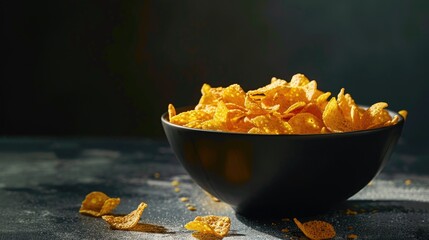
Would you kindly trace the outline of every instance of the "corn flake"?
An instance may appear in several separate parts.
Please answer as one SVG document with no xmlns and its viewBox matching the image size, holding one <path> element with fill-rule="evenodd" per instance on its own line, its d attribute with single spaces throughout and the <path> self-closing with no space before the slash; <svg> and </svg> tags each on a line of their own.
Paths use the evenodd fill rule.
<svg viewBox="0 0 429 240">
<path fill-rule="evenodd" d="M 140 203 L 136 210 L 133 211 L 127 215 L 123 216 L 119 216 L 107 215 L 101 217 L 110 225 L 112 229 L 127 230 L 131 229 L 132 228 L 137 225 L 138 221 L 139 221 L 144 210 L 147 206 L 147 204 L 143 202 L 141 203 Z"/>
<path fill-rule="evenodd" d="M 351 122 L 347 121 L 347 120 L 344 116 L 337 102 L 335 97 L 331 98 L 331 99 L 326 106 L 322 116 L 325 126 L 332 132 L 344 132 L 351 131 L 353 130 Z"/>
<path fill-rule="evenodd" d="M 292 129 L 294 134 L 315 134 L 320 133 L 323 126 L 323 125 L 322 121 L 312 114 L 310 113 L 299 113 L 290 119 L 288 122 Z"/>
<path fill-rule="evenodd" d="M 186 229 L 196 231 L 204 234 L 213 235 L 220 237 L 225 237 L 228 233 L 230 229 L 231 222 L 229 217 L 221 216 L 207 215 L 209 216 L 198 216 L 192 221 L 187 223 L 185 226 Z"/>
<path fill-rule="evenodd" d="M 88 194 L 82 203 L 79 212 L 82 214 L 90 215 L 92 216 L 99 217 L 108 214 L 115 209 L 120 202 L 120 198 L 111 198 L 102 192 L 95 191 Z"/>
<path fill-rule="evenodd" d="M 300 221 L 295 218 L 293 220 L 298 227 L 304 234 L 307 237 L 311 239 L 315 239 L 319 240 L 326 239 L 330 239 L 335 237 L 336 233 L 333 226 L 330 223 L 322 221 L 310 221 L 302 224 Z"/>
</svg>

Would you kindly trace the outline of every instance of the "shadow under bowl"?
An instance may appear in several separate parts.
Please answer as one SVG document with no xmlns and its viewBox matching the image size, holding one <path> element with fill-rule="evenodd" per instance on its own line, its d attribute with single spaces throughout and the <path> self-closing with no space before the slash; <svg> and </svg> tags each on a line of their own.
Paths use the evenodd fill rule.
<svg viewBox="0 0 429 240">
<path fill-rule="evenodd" d="M 160 118 L 166 135 L 172 149 L 179 161 L 197 184 L 209 193 L 233 207 L 237 213 L 249 217 L 307 215 L 323 212 L 346 200 L 367 185 L 381 170 L 391 155 L 401 134 L 404 120 L 400 115 L 400 120 L 396 125 L 368 130 L 343 133 L 300 135 L 267 135 L 225 132 L 189 128 L 173 124 L 168 121 L 168 114 L 166 113 Z M 177 109 L 178 113 L 192 108 Z M 398 113 L 388 111 L 392 116 Z"/>
</svg>

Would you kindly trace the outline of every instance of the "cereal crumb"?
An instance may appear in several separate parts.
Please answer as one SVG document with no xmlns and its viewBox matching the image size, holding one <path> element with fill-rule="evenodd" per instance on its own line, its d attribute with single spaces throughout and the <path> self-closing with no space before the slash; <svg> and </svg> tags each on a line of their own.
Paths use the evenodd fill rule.
<svg viewBox="0 0 429 240">
<path fill-rule="evenodd" d="M 172 186 L 174 187 L 178 187 L 180 184 L 181 183 L 177 180 L 173 180 L 171 183 Z"/>
<path fill-rule="evenodd" d="M 197 210 L 195 206 L 188 206 L 187 209 L 191 211 L 196 211 Z"/>
<path fill-rule="evenodd" d="M 407 186 L 411 185 L 412 181 L 409 179 L 408 179 L 404 181 L 404 184 Z"/>
<path fill-rule="evenodd" d="M 359 237 L 355 234 L 348 234 L 347 237 L 347 239 L 356 239 Z"/>
<path fill-rule="evenodd" d="M 175 187 L 177 188 L 174 188 L 174 190 L 176 193 L 180 192 L 180 188 L 179 187 Z"/>
<path fill-rule="evenodd" d="M 189 202 L 189 198 L 186 197 L 182 197 L 178 199 L 182 202 Z"/>
<path fill-rule="evenodd" d="M 288 228 L 284 228 L 280 230 L 284 233 L 288 233 L 289 231 L 289 229 Z"/>
<path fill-rule="evenodd" d="M 217 198 L 213 196 L 211 196 L 211 199 L 215 202 L 219 202 L 221 201 Z"/>
<path fill-rule="evenodd" d="M 357 213 L 358 212 L 350 209 L 347 209 L 346 211 L 346 215 L 356 215 Z"/>
</svg>

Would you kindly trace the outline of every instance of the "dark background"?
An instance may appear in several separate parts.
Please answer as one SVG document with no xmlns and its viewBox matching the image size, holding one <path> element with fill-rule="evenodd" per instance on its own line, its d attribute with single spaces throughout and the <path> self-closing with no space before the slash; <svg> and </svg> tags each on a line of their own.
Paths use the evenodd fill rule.
<svg viewBox="0 0 429 240">
<path fill-rule="evenodd" d="M 267 84 L 273 76 L 289 80 L 293 74 L 300 72 L 317 81 L 320 89 L 337 94 L 343 86 L 359 104 L 371 104 L 378 101 L 388 102 L 392 110 L 407 109 L 410 113 L 401 139 L 416 151 L 427 151 L 428 146 L 429 62 L 429 2 L 424 0 L 416 1 L 234 1 L 107 1 L 24 1 L 2 1 L 2 71 L 0 109 L 0 134 L 4 136 L 87 136 L 164 137 L 159 118 L 170 102 L 177 106 L 194 105 L 199 100 L 202 83 L 208 83 L 213 86 L 225 86 L 237 82 L 247 91 Z"/>
</svg>

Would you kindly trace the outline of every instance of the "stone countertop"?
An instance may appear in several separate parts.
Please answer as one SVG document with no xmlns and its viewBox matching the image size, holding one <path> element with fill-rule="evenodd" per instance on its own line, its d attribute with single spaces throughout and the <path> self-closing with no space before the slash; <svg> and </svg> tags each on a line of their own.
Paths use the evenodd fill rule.
<svg viewBox="0 0 429 240">
<path fill-rule="evenodd" d="M 237 215 L 227 204 L 213 201 L 210 196 L 197 186 L 177 161 L 167 142 L 162 140 L 138 139 L 84 139 L 24 138 L 1 138 L 0 146 L 0 239 L 194 239 L 191 233 L 182 226 L 196 216 L 213 214 L 229 216 L 232 222 L 230 234 L 224 239 L 305 239 L 291 219 L 254 220 Z M 335 239 L 348 239 L 349 234 L 354 234 L 360 239 L 429 239 L 429 172 L 427 172 L 428 154 L 405 154 L 395 152 L 385 169 L 365 188 L 342 205 L 324 214 L 300 219 L 303 222 L 311 220 L 324 220 L 333 224 L 337 233 Z M 79 214 L 80 205 L 86 194 L 93 191 L 101 191 L 112 197 L 121 197 L 121 203 L 114 213 L 125 214 L 135 209 L 140 202 L 146 202 L 149 206 L 144 212 L 140 221 L 153 231 L 131 231 L 111 230 L 104 220 Z M 179 201 L 179 197 L 188 197 L 191 204 L 195 205 L 197 211 L 189 211 L 183 202 Z M 176 192 L 171 184 L 172 180 L 178 180 L 180 192 Z M 154 232 L 153 229 L 163 229 Z M 289 232 L 282 232 L 286 228 Z"/>
</svg>

